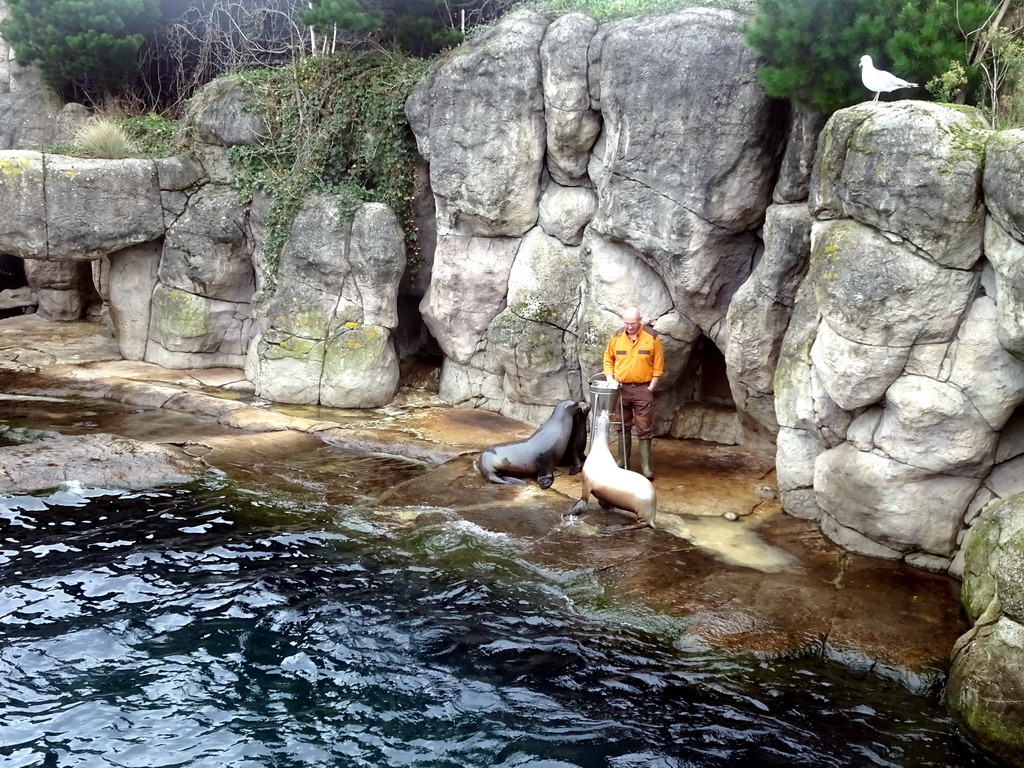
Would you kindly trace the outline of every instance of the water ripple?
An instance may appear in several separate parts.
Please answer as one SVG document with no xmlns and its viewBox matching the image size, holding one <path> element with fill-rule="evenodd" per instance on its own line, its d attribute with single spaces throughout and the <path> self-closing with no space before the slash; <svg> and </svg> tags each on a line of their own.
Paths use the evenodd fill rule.
<svg viewBox="0 0 1024 768">
<path fill-rule="evenodd" d="M 751 765 L 858 766 L 862 765 L 985 766 L 985 761 L 963 742 L 935 702 L 912 696 L 899 686 L 816 661 L 768 663 L 683 651 L 673 646 L 679 629 L 671 620 L 592 600 L 596 586 L 522 562 L 517 541 L 456 521 L 390 530 L 368 509 L 274 503 L 212 484 L 133 494 L 72 487 L 44 497 L 20 497 L 0 502 L 4 544 L 0 564 L 0 622 L 7 640 L 0 649 L 0 756 L 11 765 L 38 765 L 50 749 L 61 766 L 154 766 L 295 768 L 308 766 L 452 768 L 481 767 L 608 768 Z"/>
</svg>

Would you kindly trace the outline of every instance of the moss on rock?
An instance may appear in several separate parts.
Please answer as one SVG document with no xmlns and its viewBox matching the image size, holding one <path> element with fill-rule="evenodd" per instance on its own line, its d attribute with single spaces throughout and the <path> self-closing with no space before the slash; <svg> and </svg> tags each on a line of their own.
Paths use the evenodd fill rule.
<svg viewBox="0 0 1024 768">
<path fill-rule="evenodd" d="M 200 296 L 182 290 L 159 285 L 153 293 L 153 320 L 155 325 L 165 339 L 193 339 L 208 335 L 211 331 L 212 326 L 208 303 Z"/>
</svg>

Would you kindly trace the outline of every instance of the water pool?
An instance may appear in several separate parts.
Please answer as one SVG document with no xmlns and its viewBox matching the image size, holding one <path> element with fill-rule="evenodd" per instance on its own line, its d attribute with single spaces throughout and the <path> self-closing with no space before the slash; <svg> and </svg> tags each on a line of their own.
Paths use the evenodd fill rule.
<svg viewBox="0 0 1024 768">
<path fill-rule="evenodd" d="M 674 620 L 610 600 L 592 577 L 546 571 L 517 557 L 517 542 L 454 517 L 419 520 L 416 510 L 392 510 L 265 497 L 214 481 L 140 493 L 70 486 L 52 494 L 0 498 L 0 763 L 11 766 L 190 766 L 245 767 L 354 766 L 608 768 L 699 766 L 993 766 L 960 736 L 935 696 L 913 695 L 896 683 L 814 659 L 767 661 L 680 649 Z"/>
</svg>

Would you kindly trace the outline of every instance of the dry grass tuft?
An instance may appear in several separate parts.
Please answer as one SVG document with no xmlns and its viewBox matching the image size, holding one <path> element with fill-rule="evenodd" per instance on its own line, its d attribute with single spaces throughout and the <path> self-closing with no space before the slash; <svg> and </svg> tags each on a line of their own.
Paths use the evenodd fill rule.
<svg viewBox="0 0 1024 768">
<path fill-rule="evenodd" d="M 132 156 L 138 152 L 134 143 L 123 128 L 111 119 L 103 118 L 93 118 L 75 135 L 74 144 L 77 151 L 81 156 L 101 159 L 120 159 Z"/>
</svg>

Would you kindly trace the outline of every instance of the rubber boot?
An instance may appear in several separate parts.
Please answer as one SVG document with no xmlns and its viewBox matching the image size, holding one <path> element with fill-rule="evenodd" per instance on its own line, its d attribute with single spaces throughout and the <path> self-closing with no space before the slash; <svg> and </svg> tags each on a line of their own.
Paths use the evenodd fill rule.
<svg viewBox="0 0 1024 768">
<path fill-rule="evenodd" d="M 652 442 L 651 439 L 639 439 L 641 470 L 641 474 L 649 480 L 654 480 L 654 475 L 650 463 Z"/>
<path fill-rule="evenodd" d="M 628 468 L 628 463 L 631 453 L 632 434 L 629 432 L 620 435 L 618 445 L 618 458 L 616 462 L 619 467 Z"/>
</svg>

